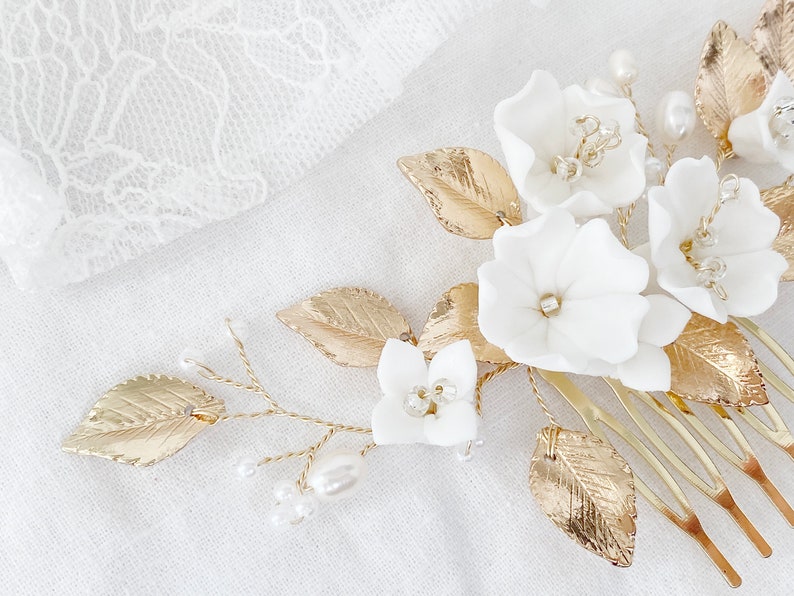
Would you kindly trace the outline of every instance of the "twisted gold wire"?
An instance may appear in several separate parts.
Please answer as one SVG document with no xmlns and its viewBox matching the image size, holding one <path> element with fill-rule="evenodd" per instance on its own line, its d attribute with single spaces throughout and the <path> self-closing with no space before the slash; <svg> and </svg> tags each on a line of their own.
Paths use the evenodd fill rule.
<svg viewBox="0 0 794 596">
<path fill-rule="evenodd" d="M 243 343 L 234 331 L 231 325 L 231 320 L 226 317 L 225 322 L 229 333 L 233 339 L 237 348 L 239 357 L 253 386 L 257 389 L 257 392 L 263 396 L 273 408 L 280 408 L 277 403 L 264 388 L 255 373 L 248 357 Z"/>
<path fill-rule="evenodd" d="M 481 396 L 483 385 L 491 380 L 507 371 L 520 366 L 518 363 L 512 362 L 508 363 L 502 364 L 487 372 L 478 378 L 475 390 L 475 405 L 477 414 L 482 416 Z"/>
<path fill-rule="evenodd" d="M 315 459 L 316 452 L 324 446 L 334 435 L 337 431 L 332 427 L 320 440 L 308 449 L 306 455 L 307 461 L 296 483 L 301 493 L 306 487 L 306 480 L 313 464 Z"/>
<path fill-rule="evenodd" d="M 541 395 L 532 367 L 528 367 L 527 369 L 529 381 L 534 395 L 539 405 L 550 422 L 552 426 L 559 427 L 558 423 L 550 411 Z"/>
</svg>

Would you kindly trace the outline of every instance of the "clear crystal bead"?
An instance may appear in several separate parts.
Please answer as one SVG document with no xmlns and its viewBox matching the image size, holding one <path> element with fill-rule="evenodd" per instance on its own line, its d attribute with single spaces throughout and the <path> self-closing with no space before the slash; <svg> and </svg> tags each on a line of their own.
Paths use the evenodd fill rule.
<svg viewBox="0 0 794 596">
<path fill-rule="evenodd" d="M 718 242 L 718 236 L 709 228 L 704 231 L 699 229 L 693 236 L 693 242 L 698 246 L 702 248 L 710 248 L 716 246 Z"/>
<path fill-rule="evenodd" d="M 777 145 L 787 147 L 794 139 L 794 98 L 790 97 L 782 97 L 777 100 L 774 106 L 769 122 L 769 129 L 775 142 Z"/>
<path fill-rule="evenodd" d="M 405 398 L 403 404 L 404 410 L 410 415 L 416 417 L 421 417 L 426 414 L 431 404 L 431 400 L 425 387 L 415 386 L 408 394 Z"/>
<path fill-rule="evenodd" d="M 568 157 L 556 156 L 552 163 L 552 170 L 562 181 L 571 182 L 578 180 L 582 173 L 582 163 L 577 159 L 573 157 Z"/>
<path fill-rule="evenodd" d="M 583 115 L 571 120 L 569 124 L 569 132 L 579 138 L 585 138 L 595 133 L 600 128 L 601 124 L 597 117 L 589 115 Z"/>
<path fill-rule="evenodd" d="M 662 161 L 654 157 L 650 157 L 646 159 L 645 166 L 645 174 L 647 183 L 651 185 L 655 185 L 659 183 L 659 175 L 663 168 Z"/>
<path fill-rule="evenodd" d="M 704 258 L 698 267 L 698 271 L 697 275 L 700 282 L 704 285 L 708 287 L 712 286 L 724 278 L 727 271 L 727 266 L 722 258 L 714 256 Z"/>
<path fill-rule="evenodd" d="M 435 381 L 432 385 L 431 400 L 437 404 L 444 404 L 454 401 L 457 397 L 457 388 L 452 382 L 445 378 L 442 378 Z"/>
<path fill-rule="evenodd" d="M 719 199 L 721 203 L 724 203 L 738 199 L 738 196 L 740 184 L 738 177 L 734 174 L 730 174 L 722 179 L 720 182 L 719 191 Z"/>
</svg>

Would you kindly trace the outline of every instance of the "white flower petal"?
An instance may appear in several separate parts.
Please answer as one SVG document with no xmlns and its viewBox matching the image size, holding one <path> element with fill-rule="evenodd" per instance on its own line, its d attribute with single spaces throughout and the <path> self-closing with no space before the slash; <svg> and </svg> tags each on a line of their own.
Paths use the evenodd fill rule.
<svg viewBox="0 0 794 596">
<path fill-rule="evenodd" d="M 658 272 L 651 258 L 651 252 L 650 243 L 644 243 L 633 248 L 632 251 L 635 255 L 639 256 L 645 260 L 649 268 L 649 279 L 645 291 L 645 295 L 662 294 L 664 292 L 658 284 L 657 279 Z"/>
<path fill-rule="evenodd" d="M 681 333 L 691 317 L 691 311 L 676 300 L 665 295 L 659 294 L 646 295 L 650 308 L 643 320 L 639 332 L 639 341 L 658 347 L 663 347 L 673 342 Z"/>
<path fill-rule="evenodd" d="M 780 276 L 787 270 L 788 264 L 785 258 L 772 249 L 741 255 L 727 256 L 723 259 L 727 267 L 725 278 L 720 281 L 728 296 L 726 307 L 730 314 L 743 317 L 759 315 L 771 307 L 777 299 Z M 752 283 L 747 282 L 752 279 Z"/>
<path fill-rule="evenodd" d="M 590 190 L 586 189 L 575 190 L 572 185 L 569 185 L 570 191 L 565 199 L 550 198 L 546 196 L 538 197 L 535 202 L 544 207 L 546 211 L 553 208 L 561 208 L 578 218 L 588 218 L 611 213 L 614 208 Z M 576 184 L 577 188 L 584 185 Z"/>
<path fill-rule="evenodd" d="M 622 362 L 633 356 L 637 351 L 637 338 L 640 325 L 649 308 L 648 300 L 636 294 L 612 294 L 588 298 L 584 300 L 565 300 L 559 315 L 550 318 L 550 326 L 567 337 L 574 343 L 590 358 L 598 358 L 610 363 Z"/>
<path fill-rule="evenodd" d="M 478 417 L 473 403 L 461 400 L 457 400 L 448 404 L 440 405 L 435 415 L 428 415 L 423 418 L 425 442 L 439 446 L 453 446 L 476 438 L 478 433 Z"/>
<path fill-rule="evenodd" d="M 625 386 L 642 391 L 666 391 L 670 390 L 671 374 L 671 366 L 668 356 L 661 348 L 640 342 L 637 354 L 629 360 L 617 365 L 617 373 L 620 380 Z"/>
<path fill-rule="evenodd" d="M 659 285 L 692 311 L 722 323 L 726 323 L 728 314 L 725 304 L 710 290 L 700 285 L 694 270 L 686 261 L 682 264 L 664 269 L 659 271 L 658 279 Z"/>
<path fill-rule="evenodd" d="M 713 207 L 719 192 L 719 178 L 713 161 L 705 156 L 698 160 L 693 158 L 684 158 L 675 162 L 670 168 L 665 178 L 665 188 L 667 192 L 662 195 L 656 194 L 661 206 L 671 214 L 674 228 L 680 230 L 681 237 L 678 242 L 692 235 L 701 217 L 707 215 Z M 651 217 L 649 223 L 649 233 L 655 222 Z M 655 242 L 651 239 L 652 247 Z"/>
<path fill-rule="evenodd" d="M 423 418 L 410 416 L 403 408 L 404 397 L 393 395 L 386 395 L 380 399 L 373 409 L 371 424 L 374 442 L 379 445 L 396 444 L 407 444 L 425 442 Z"/>
<path fill-rule="evenodd" d="M 610 207 L 608 214 L 614 208 L 627 206 L 641 195 L 646 185 L 645 163 L 647 147 L 647 138 L 639 134 L 633 133 L 624 137 L 619 147 L 606 153 L 602 163 L 598 167 L 586 170 L 582 178 L 574 185 L 574 189 L 585 187 L 596 195 L 604 203 Z"/>
<path fill-rule="evenodd" d="M 648 227 L 651 256 L 651 261 L 657 269 L 664 269 L 671 266 L 676 266 L 686 262 L 684 256 L 679 248 L 680 244 L 691 231 L 684 232 L 685 227 L 680 225 L 676 227 L 673 215 L 666 207 L 670 202 L 668 189 L 661 187 L 652 187 L 648 193 L 649 221 Z"/>
<path fill-rule="evenodd" d="M 469 340 L 462 340 L 453 343 L 440 350 L 430 362 L 428 373 L 428 387 L 439 379 L 448 379 L 456 386 L 458 399 L 472 401 L 477 377 L 477 365 Z"/>
<path fill-rule="evenodd" d="M 557 271 L 557 287 L 566 300 L 577 300 L 599 296 L 604 294 L 639 293 L 646 287 L 648 279 L 648 266 L 645 260 L 627 250 L 615 237 L 604 220 L 596 219 L 588 222 L 579 229 Z"/>
<path fill-rule="evenodd" d="M 427 384 L 427 365 L 422 351 L 412 344 L 395 339 L 388 339 L 381 353 L 377 371 L 377 375 L 382 392 L 386 395 L 405 396 L 414 386 Z"/>
</svg>

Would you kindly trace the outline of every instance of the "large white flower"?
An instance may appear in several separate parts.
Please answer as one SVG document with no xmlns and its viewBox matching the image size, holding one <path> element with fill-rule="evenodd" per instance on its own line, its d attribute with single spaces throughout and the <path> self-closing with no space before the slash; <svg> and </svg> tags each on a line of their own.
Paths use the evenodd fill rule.
<svg viewBox="0 0 794 596">
<path fill-rule="evenodd" d="M 495 129 L 501 143 L 509 172 L 520 194 L 536 212 L 543 213 L 554 207 L 562 207 L 579 218 L 611 213 L 614 208 L 628 205 L 640 196 L 646 186 L 645 163 L 647 139 L 635 131 L 635 111 L 629 99 L 597 95 L 576 85 L 561 89 L 552 75 L 544 71 L 534 71 L 527 85 L 518 94 L 499 103 L 495 110 Z M 603 131 L 618 125 L 620 144 L 603 152 L 603 159 L 591 168 L 583 164 L 584 159 L 576 161 L 581 166 L 579 175 L 570 175 L 564 171 L 557 173 L 556 158 L 574 158 L 581 145 L 581 136 L 571 130 L 575 119 L 586 116 L 593 117 L 584 126 L 600 122 Z"/>
<path fill-rule="evenodd" d="M 685 158 L 674 163 L 667 174 L 664 186 L 653 187 L 649 192 L 649 234 L 652 260 L 658 272 L 658 284 L 692 310 L 722 323 L 726 322 L 728 315 L 749 316 L 760 314 L 771 306 L 777 298 L 779 277 L 787 268 L 786 258 L 770 248 L 781 226 L 779 218 L 762 203 L 757 186 L 748 178 L 734 178 L 729 186 L 721 185 L 714 163 L 707 156 L 699 160 Z M 707 218 L 719 200 L 722 193 L 724 199 L 703 240 L 699 240 L 703 217 Z"/>
<path fill-rule="evenodd" d="M 754 163 L 778 163 L 788 170 L 794 173 L 794 86 L 786 74 L 779 70 L 762 103 L 756 110 L 733 119 L 728 132 L 728 138 L 736 154 Z"/>
<path fill-rule="evenodd" d="M 493 238 L 495 259 L 485 263 L 478 268 L 479 288 L 479 327 L 485 338 L 505 351 L 514 361 L 549 370 L 582 373 L 596 360 L 617 365 L 632 358 L 638 353 L 638 337 L 642 321 L 649 309 L 649 301 L 639 293 L 647 286 L 648 266 L 645 260 L 624 248 L 601 219 L 591 220 L 579 228 L 571 214 L 561 209 L 554 209 L 535 219 L 518 226 L 500 228 Z"/>
<path fill-rule="evenodd" d="M 438 352 L 428 366 L 422 351 L 414 345 L 391 338 L 386 343 L 378 364 L 377 375 L 383 395 L 373 411 L 371 424 L 374 442 L 379 445 L 394 444 L 425 443 L 442 446 L 451 446 L 475 439 L 478 431 L 478 418 L 473 401 L 477 375 L 477 365 L 468 339 L 453 343 Z"/>
</svg>

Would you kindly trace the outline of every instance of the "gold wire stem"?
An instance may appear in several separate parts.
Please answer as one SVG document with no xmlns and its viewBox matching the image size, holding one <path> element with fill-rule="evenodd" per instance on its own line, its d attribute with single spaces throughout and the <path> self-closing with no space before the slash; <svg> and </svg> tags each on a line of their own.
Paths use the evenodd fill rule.
<svg viewBox="0 0 794 596">
<path fill-rule="evenodd" d="M 360 451 L 360 454 L 362 457 L 367 455 L 369 452 L 377 447 L 377 444 L 373 443 L 369 443 L 363 447 Z"/>
<path fill-rule="evenodd" d="M 482 387 L 488 382 L 500 375 L 510 370 L 519 366 L 520 365 L 514 362 L 500 364 L 493 369 L 485 373 L 478 378 L 475 388 L 475 403 L 476 411 L 479 416 L 482 416 Z"/>
<path fill-rule="evenodd" d="M 277 411 L 272 409 L 268 410 L 255 412 L 244 412 L 229 414 L 221 415 L 218 421 L 223 422 L 231 420 L 250 419 L 255 419 L 264 417 L 273 416 Z"/>
<path fill-rule="evenodd" d="M 643 122 L 635 99 L 634 99 L 632 86 L 629 82 L 621 86 L 621 90 L 623 94 L 631 103 L 634 109 L 636 127 L 638 132 L 642 135 L 645 136 L 648 141 L 647 149 L 650 156 L 655 157 L 656 156 L 655 151 L 648 132 Z"/>
<path fill-rule="evenodd" d="M 307 487 L 306 480 L 313 464 L 317 453 L 334 435 L 337 431 L 332 427 L 328 432 L 324 434 L 318 442 L 308 448 L 306 455 L 307 460 L 296 482 L 298 488 L 302 493 Z"/>
<path fill-rule="evenodd" d="M 620 232 L 620 239 L 625 248 L 629 248 L 628 235 L 628 226 L 631 218 L 636 207 L 636 201 L 630 204 L 630 205 L 624 209 L 619 207 L 616 211 Z"/>
<path fill-rule="evenodd" d="M 677 513 L 635 473 L 635 489 L 672 523 L 696 541 L 729 584 L 734 587 L 741 585 L 741 578 L 707 534 L 684 492 L 667 469 L 650 449 L 632 432 L 613 416 L 590 400 L 565 374 L 540 370 L 539 374 L 557 390 L 577 412 L 593 434 L 607 443 L 611 443 L 605 433 L 604 426 L 608 427 L 620 436 L 651 468 L 664 483 L 683 512 L 683 515 Z"/>
<path fill-rule="evenodd" d="M 677 145 L 670 145 L 664 144 L 665 154 L 665 162 L 667 170 L 672 166 L 674 154 L 677 148 Z M 663 178 L 661 182 L 663 183 Z"/>
<path fill-rule="evenodd" d="M 309 447 L 302 450 L 288 452 L 274 456 L 268 456 L 263 458 L 257 462 L 258 467 L 272 463 L 276 463 L 290 459 L 305 457 L 311 451 L 312 447 Z"/>
<path fill-rule="evenodd" d="M 252 366 L 248 357 L 243 343 L 234 331 L 231 325 L 231 320 L 226 317 L 225 322 L 228 331 L 233 339 L 238 351 L 238 355 L 251 382 L 252 386 L 256 388 L 258 393 L 274 408 L 280 408 L 275 401 L 264 388 L 253 370 Z"/>
<path fill-rule="evenodd" d="M 719 172 L 725 160 L 729 159 L 735 155 L 732 148 L 720 145 L 718 148 L 715 161 L 716 170 Z"/>
<path fill-rule="evenodd" d="M 372 434 L 372 428 L 341 424 L 309 416 L 302 415 L 297 413 L 280 409 L 273 412 L 272 416 L 277 417 L 285 417 L 306 423 L 328 428 L 341 432 L 347 432 L 359 434 Z"/>
<path fill-rule="evenodd" d="M 535 398 L 537 402 L 553 427 L 559 427 L 559 425 L 547 406 L 541 394 L 533 371 L 533 367 L 529 366 L 527 369 L 528 378 Z"/>
</svg>

